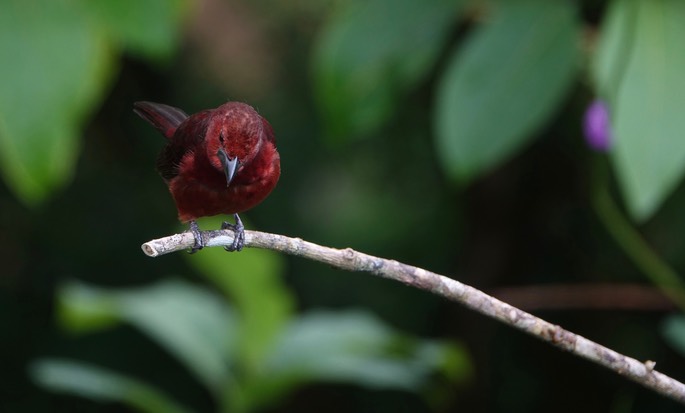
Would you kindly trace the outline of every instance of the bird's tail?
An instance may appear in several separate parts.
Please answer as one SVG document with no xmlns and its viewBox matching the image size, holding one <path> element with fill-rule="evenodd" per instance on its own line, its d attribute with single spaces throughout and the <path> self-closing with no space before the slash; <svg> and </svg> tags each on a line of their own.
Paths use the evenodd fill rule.
<svg viewBox="0 0 685 413">
<path fill-rule="evenodd" d="M 168 139 L 172 137 L 178 127 L 188 116 L 183 110 L 168 105 L 144 101 L 134 102 L 134 112 L 142 118 L 150 123 Z"/>
</svg>

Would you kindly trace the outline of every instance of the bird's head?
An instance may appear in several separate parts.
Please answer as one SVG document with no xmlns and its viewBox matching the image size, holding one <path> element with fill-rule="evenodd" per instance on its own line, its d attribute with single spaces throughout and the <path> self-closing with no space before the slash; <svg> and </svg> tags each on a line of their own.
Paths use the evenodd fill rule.
<svg viewBox="0 0 685 413">
<path fill-rule="evenodd" d="M 213 167 L 225 175 L 227 187 L 235 178 L 255 157 L 260 150 L 266 133 L 264 126 L 263 118 L 249 105 L 237 102 L 228 102 L 213 111 L 210 117 L 206 138 L 208 159 Z"/>
</svg>

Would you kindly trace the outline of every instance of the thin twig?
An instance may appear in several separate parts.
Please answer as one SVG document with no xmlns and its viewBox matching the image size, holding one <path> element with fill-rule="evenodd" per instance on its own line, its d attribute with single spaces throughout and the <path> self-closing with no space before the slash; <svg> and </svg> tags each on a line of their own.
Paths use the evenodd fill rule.
<svg viewBox="0 0 685 413">
<path fill-rule="evenodd" d="M 575 310 L 582 309 L 605 310 L 656 311 L 674 311 L 678 309 L 671 299 L 658 289 L 644 284 L 608 283 L 582 283 L 578 284 L 553 284 L 504 287 L 489 291 L 490 294 L 499 299 L 526 311 L 539 310 Z"/>
<path fill-rule="evenodd" d="M 654 370 L 655 363 L 651 361 L 640 362 L 541 319 L 486 294 L 479 290 L 447 277 L 420 268 L 358 252 L 350 248 L 336 249 L 322 246 L 296 238 L 273 234 L 253 231 L 245 231 L 245 246 L 273 250 L 318 261 L 345 270 L 360 272 L 366 272 L 434 293 L 530 334 L 559 348 L 603 366 L 640 384 L 679 402 L 685 404 L 685 384 Z M 191 233 L 182 233 L 150 241 L 142 245 L 143 251 L 149 256 L 153 257 L 190 248 L 195 241 Z M 233 241 L 233 231 L 203 231 L 202 236 L 207 246 L 229 246 Z"/>
</svg>

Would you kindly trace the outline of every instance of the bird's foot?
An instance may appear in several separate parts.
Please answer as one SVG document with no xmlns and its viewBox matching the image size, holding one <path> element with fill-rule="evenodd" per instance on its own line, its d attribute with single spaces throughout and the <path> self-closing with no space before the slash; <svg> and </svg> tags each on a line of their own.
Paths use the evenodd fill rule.
<svg viewBox="0 0 685 413">
<path fill-rule="evenodd" d="M 234 214 L 235 224 L 231 224 L 227 222 L 222 223 L 221 229 L 230 229 L 235 233 L 233 243 L 229 246 L 224 246 L 225 250 L 230 252 L 237 251 L 241 251 L 245 244 L 245 237 L 244 226 L 238 214 Z"/>
<path fill-rule="evenodd" d="M 189 224 L 190 224 L 189 231 L 193 234 L 195 241 L 193 246 L 190 251 L 190 254 L 193 254 L 202 249 L 205 245 L 200 232 L 199 227 L 196 221 L 192 220 Z"/>
</svg>

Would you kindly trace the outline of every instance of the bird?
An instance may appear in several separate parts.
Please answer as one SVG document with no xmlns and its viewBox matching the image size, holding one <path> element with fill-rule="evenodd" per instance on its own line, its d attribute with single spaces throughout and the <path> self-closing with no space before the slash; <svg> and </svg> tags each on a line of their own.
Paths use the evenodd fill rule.
<svg viewBox="0 0 685 413">
<path fill-rule="evenodd" d="M 269 122 L 251 106 L 241 102 L 229 101 L 214 109 L 204 110 L 189 116 L 181 109 L 164 104 L 145 101 L 134 102 L 134 112 L 158 130 L 168 140 L 157 159 L 156 168 L 169 189 L 178 211 L 178 217 L 181 222 L 189 224 L 189 231 L 194 235 L 194 244 L 190 252 L 195 253 L 205 246 L 196 220 L 201 217 L 223 214 L 233 214 L 235 225 L 224 221 L 221 228 L 233 230 L 235 235 L 232 245 L 223 247 L 228 251 L 241 251 L 245 244 L 244 226 L 238 214 L 248 210 L 262 202 L 275 187 L 280 176 L 280 156 L 276 148 L 274 131 Z"/>
</svg>

